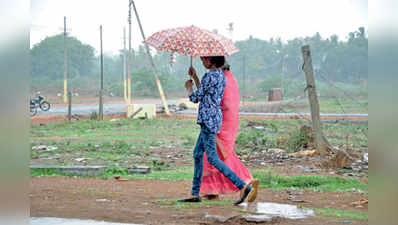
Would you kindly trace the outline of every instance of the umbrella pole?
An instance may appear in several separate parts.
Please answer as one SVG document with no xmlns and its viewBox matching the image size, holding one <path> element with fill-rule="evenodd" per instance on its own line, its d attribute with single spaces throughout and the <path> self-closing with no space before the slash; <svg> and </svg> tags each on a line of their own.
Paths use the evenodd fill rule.
<svg viewBox="0 0 398 225">
<path fill-rule="evenodd" d="M 190 56 L 190 67 L 192 67 L 193 58 L 194 57 Z M 192 80 L 192 79 L 188 73 L 189 79 L 191 82 Z"/>
</svg>

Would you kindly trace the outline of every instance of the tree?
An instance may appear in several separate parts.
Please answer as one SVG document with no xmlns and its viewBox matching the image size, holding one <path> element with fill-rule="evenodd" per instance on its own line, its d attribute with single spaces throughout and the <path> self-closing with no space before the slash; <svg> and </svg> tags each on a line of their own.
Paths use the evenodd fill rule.
<svg viewBox="0 0 398 225">
<path fill-rule="evenodd" d="M 64 38 L 63 34 L 48 37 L 37 44 L 30 50 L 31 58 L 31 73 L 32 77 L 36 77 L 43 76 L 54 79 L 62 79 L 64 72 Z M 94 53 L 94 49 L 92 46 L 84 44 L 74 37 L 67 37 L 68 71 L 68 77 L 87 76 L 91 73 L 95 62 Z"/>
</svg>

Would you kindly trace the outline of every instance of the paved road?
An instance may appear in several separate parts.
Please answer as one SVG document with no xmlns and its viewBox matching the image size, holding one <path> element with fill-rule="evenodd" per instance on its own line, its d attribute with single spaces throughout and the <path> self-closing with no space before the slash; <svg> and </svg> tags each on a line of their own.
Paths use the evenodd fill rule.
<svg viewBox="0 0 398 225">
<path fill-rule="evenodd" d="M 283 118 L 311 118 L 310 113 L 257 113 L 241 112 L 239 113 L 241 116 L 256 117 L 262 117 L 270 119 Z M 321 113 L 321 118 L 324 120 L 336 120 L 340 119 L 345 120 L 368 120 L 368 114 L 338 114 L 334 113 L 328 114 Z M 104 114 L 122 114 L 126 112 L 126 103 L 118 103 L 116 104 L 104 104 Z M 89 114 L 95 111 L 98 112 L 98 105 L 90 105 L 86 106 L 79 105 L 72 107 L 72 114 Z M 60 107 L 53 107 L 47 112 L 43 112 L 39 108 L 38 115 L 66 115 L 68 111 L 68 108 L 64 106 Z M 183 116 L 188 116 L 197 114 L 195 110 L 185 110 L 174 113 Z M 161 101 L 153 101 L 141 102 L 138 104 L 152 104 L 161 105 Z M 177 104 L 177 100 L 171 100 L 167 102 L 170 104 Z"/>
<path fill-rule="evenodd" d="M 104 114 L 114 114 L 125 113 L 126 111 L 126 104 L 124 103 L 119 103 L 115 104 L 104 104 Z M 84 106 L 80 105 L 74 106 L 72 104 L 72 114 L 89 114 L 93 112 L 98 112 L 99 106 L 100 105 L 88 105 Z M 66 115 L 68 112 L 68 107 L 64 106 L 59 106 L 57 107 L 52 107 L 49 111 L 45 112 L 38 109 L 38 111 L 37 115 Z M 161 101 L 160 100 L 158 101 L 153 101 L 139 102 L 139 104 L 152 104 L 161 105 Z M 169 101 L 168 100 L 168 104 L 177 104 L 177 101 L 173 100 Z"/>
</svg>

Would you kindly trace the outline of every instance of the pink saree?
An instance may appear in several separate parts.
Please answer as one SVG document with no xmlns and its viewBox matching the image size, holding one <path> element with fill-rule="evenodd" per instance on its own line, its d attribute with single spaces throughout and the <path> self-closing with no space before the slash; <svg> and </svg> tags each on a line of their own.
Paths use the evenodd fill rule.
<svg viewBox="0 0 398 225">
<path fill-rule="evenodd" d="M 238 114 L 240 101 L 240 97 L 238 84 L 231 71 L 225 71 L 226 83 L 224 94 L 221 102 L 221 106 L 223 117 L 220 134 L 219 132 L 216 136 L 216 141 L 219 158 L 234 172 L 245 182 L 247 182 L 253 179 L 252 175 L 248 169 L 241 162 L 234 151 L 234 147 L 239 124 L 238 123 L 239 118 Z M 203 167 L 203 176 L 200 190 L 201 194 L 216 194 L 214 195 L 223 194 L 230 194 L 240 191 L 237 187 L 215 168 L 209 163 L 205 152 L 204 156 Z"/>
</svg>

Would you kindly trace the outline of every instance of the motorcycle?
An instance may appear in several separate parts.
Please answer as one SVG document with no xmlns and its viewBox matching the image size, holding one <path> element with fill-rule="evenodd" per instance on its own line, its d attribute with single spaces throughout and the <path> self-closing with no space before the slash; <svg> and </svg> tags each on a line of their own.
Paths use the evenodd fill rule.
<svg viewBox="0 0 398 225">
<path fill-rule="evenodd" d="M 32 103 L 34 107 L 34 108 L 38 108 L 38 107 L 43 111 L 48 111 L 50 108 L 51 107 L 49 102 L 45 101 L 44 102 L 44 97 L 42 96 L 38 93 L 36 98 L 31 99 L 30 102 L 30 106 L 32 109 Z"/>
</svg>

